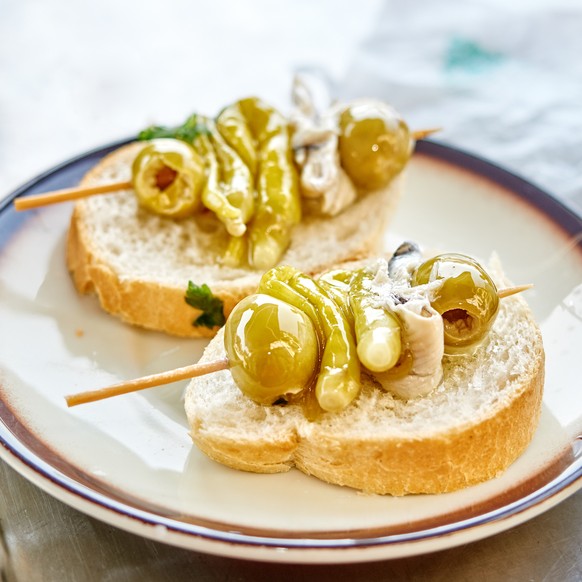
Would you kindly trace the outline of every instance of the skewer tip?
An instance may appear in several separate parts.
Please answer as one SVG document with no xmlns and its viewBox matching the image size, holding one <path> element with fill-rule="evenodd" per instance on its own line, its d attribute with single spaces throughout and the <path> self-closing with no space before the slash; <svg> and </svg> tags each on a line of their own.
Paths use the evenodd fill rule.
<svg viewBox="0 0 582 582">
<path fill-rule="evenodd" d="M 508 297 L 522 292 L 532 288 L 535 285 L 531 284 L 525 284 L 523 285 L 517 286 L 501 289 L 498 290 L 497 294 L 500 299 Z"/>
<path fill-rule="evenodd" d="M 218 371 L 227 369 L 229 366 L 228 360 L 226 358 L 208 362 L 195 364 L 156 374 L 118 383 L 107 387 L 64 396 L 68 408 L 71 407 L 133 392 L 145 389 L 159 386 L 212 373 Z"/>
<path fill-rule="evenodd" d="M 22 211 L 87 197 L 100 194 L 106 194 L 132 188 L 134 184 L 130 181 L 115 182 L 86 187 L 80 187 L 68 188 L 40 194 L 16 198 L 13 202 L 14 209 L 17 211 Z"/>
<path fill-rule="evenodd" d="M 436 128 L 431 128 L 416 130 L 412 131 L 412 138 L 416 141 L 423 139 L 435 133 L 438 133 L 444 129 L 441 127 L 434 127 Z"/>
</svg>

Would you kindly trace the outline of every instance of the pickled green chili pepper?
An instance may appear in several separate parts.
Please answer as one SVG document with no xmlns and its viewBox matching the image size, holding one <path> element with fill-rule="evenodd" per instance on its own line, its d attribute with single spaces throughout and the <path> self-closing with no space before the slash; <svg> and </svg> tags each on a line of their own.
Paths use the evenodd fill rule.
<svg viewBox="0 0 582 582">
<path fill-rule="evenodd" d="M 354 323 L 354 319 L 353 312 L 350 306 L 349 295 L 350 284 L 354 274 L 354 272 L 339 269 L 325 272 L 317 278 L 318 283 L 335 302 L 339 306 L 350 325 L 353 329 Z"/>
<path fill-rule="evenodd" d="M 205 134 L 201 134 L 195 139 L 194 146 L 206 163 L 206 183 L 202 191 L 202 202 L 207 208 L 215 213 L 218 218 L 225 226 L 228 232 L 232 236 L 240 236 L 244 234 L 246 230 L 246 226 L 240 209 L 231 203 L 225 194 L 221 185 L 220 174 L 220 168 L 216 153 L 209 135 Z"/>
<path fill-rule="evenodd" d="M 263 274 L 258 289 L 258 293 L 264 293 L 290 304 L 304 312 L 313 322 L 322 350 L 325 343 L 325 337 L 318 313 L 310 301 L 291 286 L 289 282 L 299 271 L 293 267 L 282 265 L 273 268 Z"/>
<path fill-rule="evenodd" d="M 223 109 L 216 119 L 216 127 L 224 139 L 228 144 L 238 155 L 246 165 L 254 177 L 257 173 L 257 154 L 254 141 L 249 129 L 247 122 L 238 106 L 234 104 Z"/>
<path fill-rule="evenodd" d="M 134 187 L 139 203 L 145 208 L 160 215 L 172 218 L 182 218 L 192 215 L 200 205 L 200 194 L 204 180 L 204 162 L 195 150 L 185 142 L 168 138 L 161 138 L 153 140 L 141 150 L 135 159 L 132 166 L 132 178 Z"/>
<path fill-rule="evenodd" d="M 384 372 L 394 367 L 398 362 L 402 353 L 401 327 L 397 316 L 385 308 L 376 306 L 373 296 L 366 287 L 372 280 L 372 275 L 364 269 L 356 273 L 351 284 L 349 293 L 350 305 L 353 312 L 358 356 L 362 364 L 372 372 Z"/>
<path fill-rule="evenodd" d="M 367 190 L 373 190 L 385 187 L 404 167 L 410 158 L 413 142 L 409 128 L 394 109 L 382 102 L 364 100 L 354 102 L 343 110 L 339 119 L 340 132 L 339 141 L 339 149 L 341 165 L 356 185 Z"/>
<path fill-rule="evenodd" d="M 284 117 L 273 108 L 256 98 L 247 98 L 236 103 L 257 145 L 258 156 L 257 195 L 257 205 L 254 217 L 249 227 L 249 240 L 250 244 L 249 263 L 254 267 L 260 269 L 269 269 L 277 263 L 289 245 L 293 226 L 301 221 L 301 206 L 297 175 L 293 162 L 288 124 Z"/>
<path fill-rule="evenodd" d="M 159 137 L 171 137 L 193 146 L 205 160 L 207 183 L 202 196 L 204 205 L 215 213 L 224 224 L 231 235 L 240 236 L 246 229 L 246 224 L 251 218 L 254 211 L 254 177 L 245 163 L 233 148 L 229 146 L 211 120 L 193 113 L 182 126 L 173 127 L 153 126 L 141 132 L 137 138 L 141 140 L 152 139 Z M 232 255 L 227 261 L 233 261 Z"/>
<path fill-rule="evenodd" d="M 225 325 L 224 343 L 229 362 L 229 368 L 236 383 L 244 394 L 259 404 L 270 405 L 300 393 L 312 384 L 317 368 L 319 351 L 317 338 L 311 319 L 299 309 L 268 295 L 256 294 L 243 299 L 232 311 Z"/>
<path fill-rule="evenodd" d="M 211 139 L 219 165 L 220 173 L 220 181 L 223 192 L 229 203 L 240 211 L 240 219 L 246 225 L 252 217 L 254 212 L 255 202 L 254 179 L 248 167 L 238 155 L 226 142 L 212 122 L 207 122 Z"/>
<path fill-rule="evenodd" d="M 356 351 L 356 344 L 353 332 L 348 322 L 339 307 L 313 279 L 301 273 L 297 273 L 289 281 L 290 286 L 308 299 L 311 304 L 316 308 L 326 341 L 321 358 L 321 366 L 315 389 L 315 395 L 320 405 L 325 411 L 338 412 L 346 408 L 357 396 L 360 390 L 360 364 Z"/>
<path fill-rule="evenodd" d="M 419 285 L 442 280 L 442 285 L 435 290 L 431 304 L 443 317 L 445 341 L 445 353 L 452 354 L 461 352 L 472 346 L 478 345 L 482 341 L 493 324 L 499 308 L 499 299 L 496 286 L 490 277 L 478 262 L 468 256 L 457 254 L 443 254 L 428 260 L 420 265 L 414 274 L 412 285 Z"/>
</svg>

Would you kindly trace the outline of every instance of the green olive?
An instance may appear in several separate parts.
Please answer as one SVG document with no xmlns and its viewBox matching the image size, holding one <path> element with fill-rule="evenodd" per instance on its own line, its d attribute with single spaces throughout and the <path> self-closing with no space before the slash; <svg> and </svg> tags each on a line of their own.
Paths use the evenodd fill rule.
<svg viewBox="0 0 582 582">
<path fill-rule="evenodd" d="M 160 215 L 172 218 L 182 218 L 194 214 L 200 203 L 201 190 L 205 180 L 204 163 L 202 159 L 192 146 L 182 141 L 169 138 L 153 140 L 141 150 L 135 159 L 132 166 L 133 185 L 140 204 L 145 208 Z"/>
<path fill-rule="evenodd" d="M 443 254 L 429 260 L 420 265 L 414 275 L 412 283 L 418 285 L 442 280 L 442 285 L 436 289 L 431 305 L 443 316 L 444 330 L 445 352 L 449 354 L 461 352 L 472 346 L 478 345 L 485 337 L 493 324 L 499 308 L 499 299 L 496 286 L 488 274 L 478 262 L 467 256 L 459 254 Z"/>
<path fill-rule="evenodd" d="M 409 128 L 394 109 L 385 103 L 367 100 L 356 101 L 342 111 L 339 121 L 339 150 L 341 164 L 354 183 L 365 190 L 373 190 L 386 187 L 399 172 L 403 169 L 410 157 L 413 144 Z"/>
<path fill-rule="evenodd" d="M 318 368 L 319 356 L 318 340 L 314 326 L 309 317 L 300 310 L 284 302 L 264 294 L 256 294 L 243 299 L 234 309 L 226 322 L 224 342 L 232 375 L 237 385 L 244 394 L 259 404 L 270 405 L 282 399 L 287 400 L 289 396 L 298 394 L 313 383 Z"/>
</svg>

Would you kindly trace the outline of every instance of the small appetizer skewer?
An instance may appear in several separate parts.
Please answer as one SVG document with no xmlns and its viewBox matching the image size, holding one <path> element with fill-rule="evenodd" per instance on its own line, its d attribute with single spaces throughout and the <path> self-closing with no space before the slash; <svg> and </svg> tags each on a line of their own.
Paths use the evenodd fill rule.
<svg viewBox="0 0 582 582">
<path fill-rule="evenodd" d="M 237 305 L 226 322 L 224 339 L 227 358 L 196 364 L 98 389 L 65 396 L 69 407 L 228 369 L 242 392 L 256 402 L 266 405 L 304 399 L 313 394 L 321 411 L 342 411 L 359 393 L 361 367 L 371 373 L 382 387 L 405 399 L 428 394 L 441 380 L 443 355 L 471 354 L 485 338 L 497 315 L 500 300 L 532 288 L 528 285 L 498 289 L 483 268 L 469 256 L 446 254 L 422 261 L 417 245 L 405 242 L 387 264 L 380 262 L 375 269 L 366 267 L 355 271 L 329 271 L 316 280 L 290 267 L 280 266 L 265 273 L 256 294 L 246 298 Z"/>
<path fill-rule="evenodd" d="M 15 211 L 24 211 L 51 205 L 80 199 L 101 194 L 108 194 L 129 189 L 136 189 L 135 177 L 130 181 L 124 181 L 114 182 L 87 187 L 74 187 L 56 190 L 29 196 L 16 198 L 13 203 Z M 176 176 L 176 171 L 166 165 L 156 177 L 157 187 L 162 191 L 172 184 Z M 412 132 L 413 141 L 418 141 L 440 131 L 441 127 L 428 129 L 416 130 Z"/>
</svg>

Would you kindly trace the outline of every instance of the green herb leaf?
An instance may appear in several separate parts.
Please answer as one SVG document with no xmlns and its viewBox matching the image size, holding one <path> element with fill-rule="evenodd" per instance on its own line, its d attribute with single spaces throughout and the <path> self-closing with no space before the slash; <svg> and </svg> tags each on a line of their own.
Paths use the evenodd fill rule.
<svg viewBox="0 0 582 582">
<path fill-rule="evenodd" d="M 211 329 L 215 327 L 224 325 L 225 319 L 223 308 L 223 301 L 213 295 L 211 290 L 205 283 L 199 286 L 189 281 L 185 296 L 185 301 L 193 307 L 203 312 L 198 318 L 193 321 L 193 325 L 197 327 L 203 326 Z"/>
<path fill-rule="evenodd" d="M 186 120 L 184 124 L 176 127 L 156 126 L 150 126 L 139 133 L 137 139 L 140 141 L 162 138 L 172 138 L 181 140 L 191 144 L 195 141 L 198 136 L 203 135 L 209 135 L 209 129 L 204 123 L 200 121 L 197 114 L 193 114 Z"/>
</svg>

